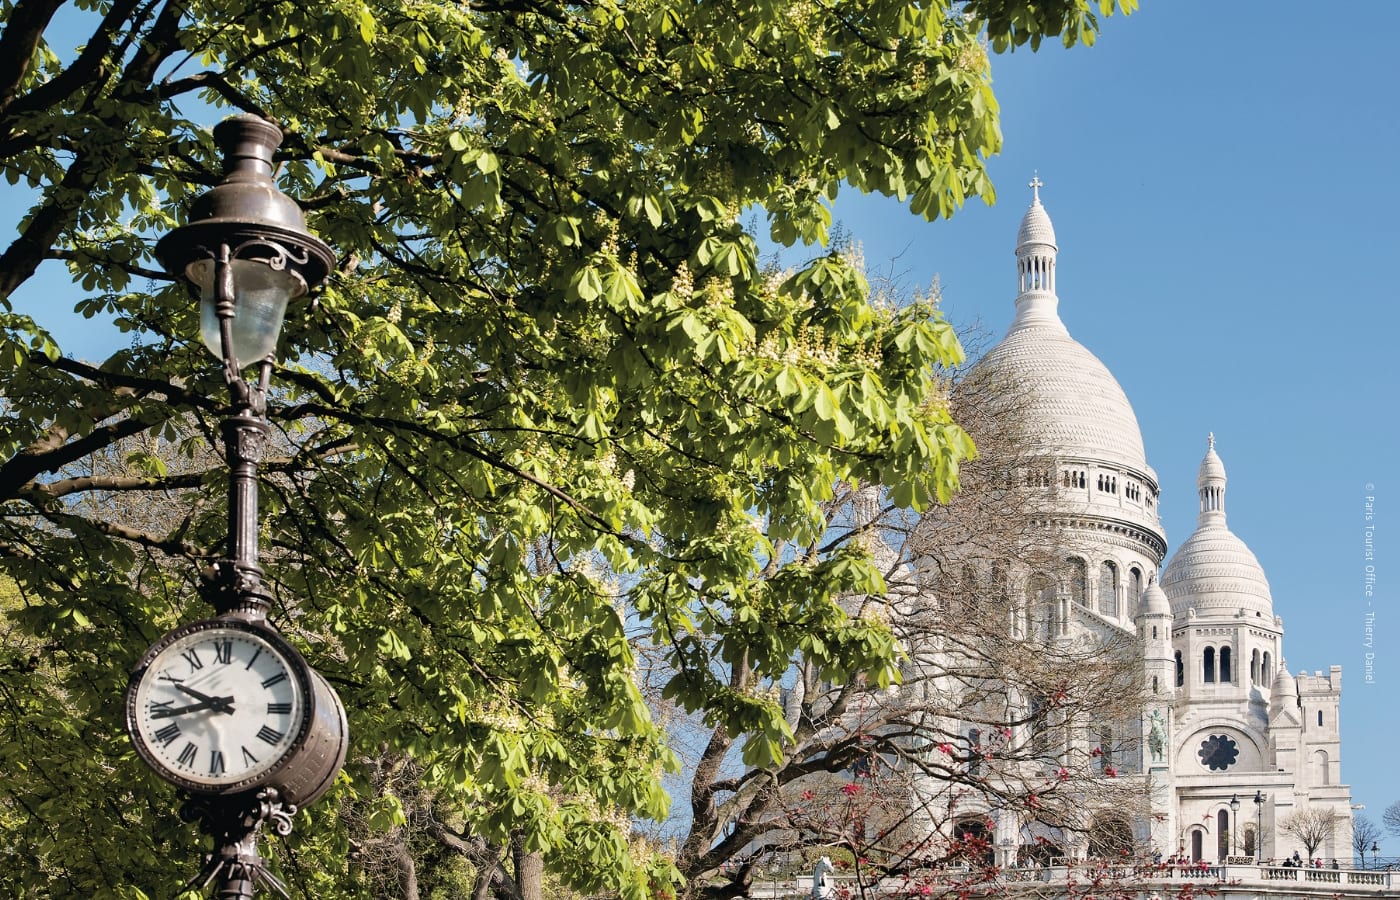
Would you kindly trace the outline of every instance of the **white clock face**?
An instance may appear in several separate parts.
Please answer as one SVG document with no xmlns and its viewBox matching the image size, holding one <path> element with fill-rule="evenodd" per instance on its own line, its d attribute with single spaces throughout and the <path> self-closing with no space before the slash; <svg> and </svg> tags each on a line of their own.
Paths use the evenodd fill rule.
<svg viewBox="0 0 1400 900">
<path fill-rule="evenodd" d="M 301 685 L 291 661 L 267 639 L 243 628 L 215 625 L 185 634 L 159 652 L 151 662 L 137 687 L 129 715 L 141 742 L 158 763 L 170 773 L 196 785 L 217 787 L 255 778 L 274 766 L 294 744 L 304 717 L 304 699 Z"/>
</svg>

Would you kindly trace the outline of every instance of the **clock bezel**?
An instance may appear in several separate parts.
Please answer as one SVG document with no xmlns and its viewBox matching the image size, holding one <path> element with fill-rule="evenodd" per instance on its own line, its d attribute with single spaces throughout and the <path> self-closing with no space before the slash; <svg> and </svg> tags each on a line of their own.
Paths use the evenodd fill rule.
<svg viewBox="0 0 1400 900">
<path fill-rule="evenodd" d="M 149 647 L 133 669 L 126 696 L 126 728 L 142 761 L 164 780 L 190 793 L 208 796 L 224 796 L 244 793 L 276 782 L 306 744 L 307 736 L 315 717 L 316 700 L 309 666 L 299 652 L 270 626 L 235 617 L 218 617 L 192 622 L 169 631 Z M 169 768 L 163 759 L 148 746 L 138 726 L 142 713 L 137 707 L 137 695 L 147 676 L 151 674 L 151 663 L 167 648 L 189 635 L 215 629 L 238 630 L 266 643 L 286 660 L 300 698 L 300 718 L 295 724 L 295 735 L 278 758 L 258 774 L 236 781 L 216 785 L 192 780 Z"/>
</svg>

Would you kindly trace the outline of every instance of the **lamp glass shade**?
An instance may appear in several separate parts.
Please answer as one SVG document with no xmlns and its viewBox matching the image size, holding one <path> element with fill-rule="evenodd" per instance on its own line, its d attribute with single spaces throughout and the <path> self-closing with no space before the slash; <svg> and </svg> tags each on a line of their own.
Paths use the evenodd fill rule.
<svg viewBox="0 0 1400 900">
<path fill-rule="evenodd" d="M 231 263 L 235 312 L 232 319 L 232 350 L 239 369 L 261 360 L 273 353 L 276 347 L 288 302 L 306 292 L 306 285 L 298 275 L 289 269 L 274 269 L 262 261 L 234 259 Z M 190 263 L 186 270 L 187 277 L 201 289 L 201 336 L 205 345 L 216 358 L 223 360 L 214 261 L 203 259 Z"/>
</svg>

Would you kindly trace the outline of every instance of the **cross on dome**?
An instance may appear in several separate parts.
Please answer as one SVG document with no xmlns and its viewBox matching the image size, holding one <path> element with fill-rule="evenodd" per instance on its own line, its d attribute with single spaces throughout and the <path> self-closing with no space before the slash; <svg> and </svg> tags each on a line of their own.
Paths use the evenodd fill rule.
<svg viewBox="0 0 1400 900">
<path fill-rule="evenodd" d="M 1043 183 L 1038 177 L 1038 170 L 1035 170 L 1033 174 L 1033 178 L 1029 184 L 1033 189 L 1033 203 L 1040 203 L 1039 193 L 1038 192 Z"/>
</svg>

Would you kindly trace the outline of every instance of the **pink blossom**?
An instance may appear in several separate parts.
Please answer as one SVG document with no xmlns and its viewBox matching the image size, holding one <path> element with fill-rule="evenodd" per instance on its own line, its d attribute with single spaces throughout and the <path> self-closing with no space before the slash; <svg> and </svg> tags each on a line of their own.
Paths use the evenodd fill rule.
<svg viewBox="0 0 1400 900">
<path fill-rule="evenodd" d="M 842 792 L 848 796 L 853 796 L 860 793 L 863 789 L 861 785 L 853 783 L 848 783 L 841 788 Z"/>
</svg>

